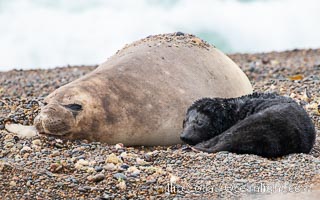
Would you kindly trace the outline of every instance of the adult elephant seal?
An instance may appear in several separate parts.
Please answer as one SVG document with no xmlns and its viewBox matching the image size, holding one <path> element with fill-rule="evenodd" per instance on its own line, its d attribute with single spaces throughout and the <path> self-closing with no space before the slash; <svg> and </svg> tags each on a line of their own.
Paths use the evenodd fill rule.
<svg viewBox="0 0 320 200">
<path fill-rule="evenodd" d="M 45 99 L 46 106 L 42 108 L 41 112 L 36 118 L 34 124 L 40 133 L 58 136 L 68 139 L 86 139 L 90 141 L 98 141 L 110 144 L 121 143 L 125 145 L 170 145 L 180 143 L 179 135 L 182 130 L 182 123 L 185 111 L 192 102 L 202 97 L 236 97 L 252 93 L 252 87 L 247 77 L 232 60 L 217 49 L 192 35 L 179 33 L 150 36 L 125 47 L 92 72 L 56 90 Z"/>
</svg>

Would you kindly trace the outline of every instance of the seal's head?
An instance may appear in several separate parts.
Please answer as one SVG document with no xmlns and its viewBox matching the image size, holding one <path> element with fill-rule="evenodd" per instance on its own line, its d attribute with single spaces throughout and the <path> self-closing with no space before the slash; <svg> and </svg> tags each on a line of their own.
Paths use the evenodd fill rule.
<svg viewBox="0 0 320 200">
<path fill-rule="evenodd" d="M 210 118 L 206 115 L 197 111 L 196 109 L 193 109 L 188 111 L 185 119 L 183 122 L 183 131 L 180 135 L 180 139 L 185 142 L 191 145 L 194 145 L 198 143 L 209 139 L 211 135 L 207 133 L 213 132 L 211 131 L 212 127 L 210 124 Z"/>
<path fill-rule="evenodd" d="M 40 114 L 35 118 L 34 123 L 36 128 L 40 134 L 45 134 L 59 136 L 63 138 L 70 139 L 68 138 L 76 139 L 80 139 L 84 138 L 88 139 L 88 135 L 84 135 L 88 131 L 92 132 L 98 129 L 97 120 L 95 116 L 99 116 L 100 108 L 99 101 L 93 97 L 93 93 L 81 87 L 62 87 L 57 90 L 48 96 L 44 101 L 45 105 L 41 110 Z"/>
<path fill-rule="evenodd" d="M 233 124 L 232 111 L 232 107 L 226 105 L 226 100 L 221 98 L 216 98 L 212 99 L 208 98 L 204 98 L 198 100 L 191 105 L 187 111 L 186 116 L 183 122 L 183 130 L 180 135 L 180 139 L 185 142 L 192 145 L 205 141 L 216 136 L 220 134 L 227 129 Z"/>
</svg>

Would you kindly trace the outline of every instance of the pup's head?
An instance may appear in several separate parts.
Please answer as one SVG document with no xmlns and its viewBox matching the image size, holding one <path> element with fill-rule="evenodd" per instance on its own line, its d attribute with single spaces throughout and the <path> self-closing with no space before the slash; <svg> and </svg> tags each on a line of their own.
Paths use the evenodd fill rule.
<svg viewBox="0 0 320 200">
<path fill-rule="evenodd" d="M 180 136 L 181 140 L 189 144 L 194 145 L 198 143 L 209 139 L 210 138 L 210 134 L 209 134 L 212 129 L 211 123 L 210 122 L 210 118 L 206 115 L 197 111 L 196 109 L 192 109 L 187 112 L 185 120 L 183 122 L 183 131 Z"/>
<path fill-rule="evenodd" d="M 181 140 L 189 144 L 193 145 L 209 139 L 221 134 L 224 128 L 223 120 L 225 117 L 225 113 L 224 100 L 217 98 L 215 99 L 205 98 L 197 101 L 187 110 L 186 117 L 183 123 L 183 130 L 180 136 Z"/>
</svg>

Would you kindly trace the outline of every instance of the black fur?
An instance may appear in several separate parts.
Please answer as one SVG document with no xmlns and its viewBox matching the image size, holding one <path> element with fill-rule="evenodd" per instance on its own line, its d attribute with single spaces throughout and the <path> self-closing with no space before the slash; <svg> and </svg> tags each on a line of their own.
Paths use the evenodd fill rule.
<svg viewBox="0 0 320 200">
<path fill-rule="evenodd" d="M 266 157 L 276 157 L 286 155 L 292 153 L 309 153 L 312 148 L 315 141 L 316 134 L 314 126 L 306 111 L 292 99 L 288 97 L 280 96 L 274 93 L 253 93 L 253 94 L 240 97 L 227 99 L 217 98 L 212 99 L 208 98 L 201 99 L 195 102 L 187 111 L 186 118 L 183 123 L 183 131 L 180 136 L 183 141 L 189 144 L 194 145 L 196 149 L 208 152 L 228 151 L 243 154 L 254 154 Z"/>
</svg>

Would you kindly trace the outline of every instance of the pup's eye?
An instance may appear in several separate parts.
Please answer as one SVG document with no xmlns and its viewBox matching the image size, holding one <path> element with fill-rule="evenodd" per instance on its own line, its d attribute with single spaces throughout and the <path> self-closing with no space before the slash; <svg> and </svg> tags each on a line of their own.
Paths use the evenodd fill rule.
<svg viewBox="0 0 320 200">
<path fill-rule="evenodd" d="M 73 111 L 81 111 L 82 110 L 82 106 L 78 104 L 67 104 L 69 105 L 65 105 L 65 107 L 72 110 Z"/>
<path fill-rule="evenodd" d="M 196 123 L 200 126 L 202 126 L 204 123 L 204 121 L 200 120 L 199 119 Z"/>
</svg>

